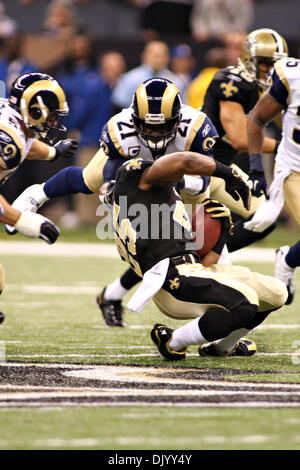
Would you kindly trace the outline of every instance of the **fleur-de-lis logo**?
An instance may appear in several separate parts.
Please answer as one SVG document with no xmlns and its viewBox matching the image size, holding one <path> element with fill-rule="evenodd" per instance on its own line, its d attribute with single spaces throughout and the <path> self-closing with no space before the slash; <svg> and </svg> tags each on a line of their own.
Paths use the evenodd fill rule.
<svg viewBox="0 0 300 470">
<path fill-rule="evenodd" d="M 140 158 L 136 159 L 133 159 L 129 161 L 126 165 L 126 170 L 128 171 L 132 169 L 134 170 L 139 169 L 141 169 L 141 165 L 143 160 Z"/>
<path fill-rule="evenodd" d="M 180 285 L 179 278 L 177 277 L 172 280 L 169 280 L 170 284 L 170 288 L 171 290 L 178 289 Z"/>
<path fill-rule="evenodd" d="M 233 96 L 233 94 L 238 92 L 238 87 L 237 87 L 233 85 L 233 81 L 232 80 L 228 83 L 224 82 L 219 86 L 222 88 L 224 96 L 228 98 L 232 96 Z"/>
</svg>

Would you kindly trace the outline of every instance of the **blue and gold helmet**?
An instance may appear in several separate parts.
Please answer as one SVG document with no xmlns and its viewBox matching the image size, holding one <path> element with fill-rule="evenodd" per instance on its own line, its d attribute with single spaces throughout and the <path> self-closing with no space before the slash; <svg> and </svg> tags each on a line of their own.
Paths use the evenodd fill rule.
<svg viewBox="0 0 300 470">
<path fill-rule="evenodd" d="M 57 81 L 49 75 L 42 73 L 27 73 L 17 78 L 12 85 L 9 97 L 9 105 L 15 112 L 18 118 L 22 120 L 26 128 L 35 132 L 45 143 L 53 144 L 66 132 L 66 128 L 61 124 L 62 119 L 69 113 L 69 110 L 64 91 Z"/>
<path fill-rule="evenodd" d="M 156 152 L 163 154 L 168 143 L 174 139 L 181 119 L 181 112 L 182 102 L 178 88 L 169 80 L 162 78 L 152 78 L 142 83 L 135 92 L 132 105 L 133 110 L 132 117 L 135 128 L 142 143 L 148 147 L 152 152 Z"/>
</svg>

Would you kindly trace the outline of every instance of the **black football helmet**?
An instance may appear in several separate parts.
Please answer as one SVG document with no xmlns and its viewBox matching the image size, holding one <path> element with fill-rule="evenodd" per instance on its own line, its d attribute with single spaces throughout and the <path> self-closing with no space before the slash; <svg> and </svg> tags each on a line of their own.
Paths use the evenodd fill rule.
<svg viewBox="0 0 300 470">
<path fill-rule="evenodd" d="M 169 80 L 162 78 L 152 78 L 142 83 L 135 92 L 132 104 L 133 111 L 132 115 L 134 126 L 142 143 L 145 145 L 154 153 L 162 155 L 164 152 L 168 143 L 174 139 L 181 119 L 181 110 L 182 102 L 178 88 Z"/>
<path fill-rule="evenodd" d="M 24 125 L 29 129 L 37 133 L 40 139 L 50 145 L 64 138 L 67 129 L 62 124 L 62 120 L 69 112 L 69 110 L 64 91 L 56 80 L 47 74 L 41 73 L 27 73 L 19 77 L 13 82 L 8 100 L 10 106 L 14 111 L 16 116 L 23 121 Z"/>
</svg>

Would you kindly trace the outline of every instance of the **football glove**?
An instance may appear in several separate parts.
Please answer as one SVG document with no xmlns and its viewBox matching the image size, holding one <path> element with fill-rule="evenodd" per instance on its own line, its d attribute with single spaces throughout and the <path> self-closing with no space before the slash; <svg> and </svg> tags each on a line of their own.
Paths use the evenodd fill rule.
<svg viewBox="0 0 300 470">
<path fill-rule="evenodd" d="M 43 183 L 41 184 L 35 184 L 30 186 L 23 191 L 13 203 L 12 206 L 13 207 L 21 212 L 28 211 L 33 212 L 37 212 L 38 209 L 49 199 L 46 195 L 43 189 L 44 185 Z M 8 235 L 13 235 L 17 233 L 17 230 L 13 226 L 6 224 L 4 226 L 5 230 Z"/>
<path fill-rule="evenodd" d="M 53 244 L 59 236 L 60 232 L 59 228 L 51 221 L 39 214 L 34 213 L 30 212 L 22 212 L 20 217 L 14 226 L 17 231 L 30 238 L 41 238 L 49 244 Z"/>
<path fill-rule="evenodd" d="M 261 154 L 254 154 L 250 156 L 250 166 L 248 184 L 251 190 L 252 195 L 256 197 L 260 197 L 264 193 L 266 197 L 268 197 L 267 188 L 267 183 L 265 178 L 264 171 L 262 164 L 262 159 Z"/>
<path fill-rule="evenodd" d="M 68 158 L 72 157 L 75 153 L 77 149 L 78 145 L 78 142 L 74 140 L 70 139 L 65 139 L 67 140 L 61 140 L 59 141 L 53 146 L 56 151 L 55 157 L 50 161 L 55 161 L 61 158 Z"/>
<path fill-rule="evenodd" d="M 246 210 L 250 210 L 251 197 L 251 193 L 250 189 L 248 185 L 243 179 L 240 173 L 234 168 L 223 164 L 215 160 L 216 168 L 213 174 L 213 176 L 219 177 L 225 180 L 225 190 L 231 195 L 233 199 L 237 201 L 241 198 L 244 206 Z"/>
<path fill-rule="evenodd" d="M 211 218 L 220 219 L 222 226 L 223 231 L 226 231 L 229 235 L 233 235 L 233 224 L 230 209 L 222 203 L 216 200 L 207 198 L 202 202 L 205 207 L 205 211 L 211 215 Z"/>
</svg>

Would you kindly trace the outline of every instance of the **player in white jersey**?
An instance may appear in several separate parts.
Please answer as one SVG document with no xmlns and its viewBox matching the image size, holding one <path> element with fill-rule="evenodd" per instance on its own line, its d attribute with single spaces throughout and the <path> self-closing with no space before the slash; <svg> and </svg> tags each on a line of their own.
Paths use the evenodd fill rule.
<svg viewBox="0 0 300 470">
<path fill-rule="evenodd" d="M 48 75 L 39 73 L 29 73 L 21 76 L 16 79 L 11 88 L 9 98 L 0 100 L 0 188 L 4 185 L 8 178 L 15 172 L 25 159 L 56 160 L 61 157 L 70 157 L 76 149 L 77 143 L 68 139 L 58 141 L 65 129 L 59 122 L 61 118 L 68 114 L 68 106 L 64 92 L 56 80 Z M 55 242 L 60 233 L 58 227 L 49 220 L 41 215 L 29 212 L 21 211 L 11 206 L 1 194 L 0 196 L 0 222 L 8 224 L 26 236 L 34 238 L 40 238 L 51 244 Z M 5 286 L 5 274 L 2 265 L 0 265 L 0 294 Z"/>
<path fill-rule="evenodd" d="M 269 189 L 269 199 L 262 204 L 251 220 L 244 225 L 248 230 L 262 231 L 278 217 L 283 207 L 285 207 L 290 216 L 300 228 L 300 200 L 299 196 L 300 182 L 300 60 L 292 58 L 287 58 L 277 61 L 270 76 L 270 82 L 268 90 L 260 99 L 249 115 L 248 128 L 249 151 L 256 160 L 260 162 L 265 125 L 279 113 L 283 112 L 282 137 L 275 160 L 275 170 L 274 179 Z M 296 267 L 300 265 L 300 240 L 293 247 L 283 246 L 276 250 L 275 276 L 284 281 L 287 286 L 289 293 L 287 304 L 291 303 L 294 296 Z"/>
</svg>

